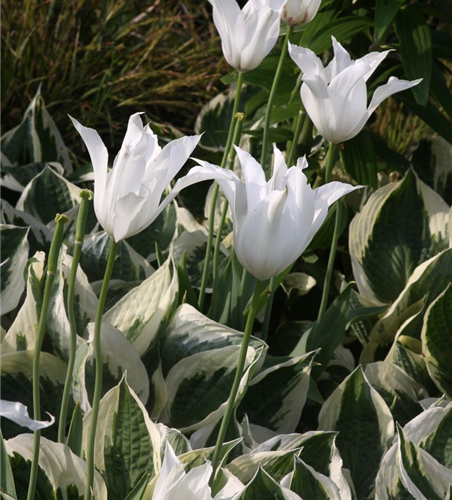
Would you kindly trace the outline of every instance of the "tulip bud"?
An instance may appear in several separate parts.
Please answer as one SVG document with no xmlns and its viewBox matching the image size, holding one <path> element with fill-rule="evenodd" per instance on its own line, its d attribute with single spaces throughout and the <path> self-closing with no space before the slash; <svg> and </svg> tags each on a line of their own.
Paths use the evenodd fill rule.
<svg viewBox="0 0 452 500">
<path fill-rule="evenodd" d="M 283 8 L 281 19 L 290 26 L 301 26 L 310 22 L 316 15 L 321 3 L 321 0 L 287 0 Z"/>
</svg>

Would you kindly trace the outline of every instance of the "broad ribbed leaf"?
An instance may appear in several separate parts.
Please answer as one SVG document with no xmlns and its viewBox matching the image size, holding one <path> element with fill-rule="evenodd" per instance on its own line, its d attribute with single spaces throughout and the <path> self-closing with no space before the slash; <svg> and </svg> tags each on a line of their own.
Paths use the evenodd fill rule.
<svg viewBox="0 0 452 500">
<path fill-rule="evenodd" d="M 358 135 L 344 143 L 340 150 L 342 164 L 346 172 L 359 184 L 371 187 L 376 190 L 378 181 L 377 174 L 377 155 L 375 146 L 373 140 L 367 132 L 361 131 Z"/>
<path fill-rule="evenodd" d="M 376 39 L 378 40 L 381 38 L 399 10 L 405 2 L 405 0 L 377 0 L 375 8 L 375 31 Z"/>
<path fill-rule="evenodd" d="M 56 499 L 67 500 L 83 498 L 87 485 L 87 463 L 76 455 L 72 453 L 69 447 L 63 444 L 57 443 L 41 437 L 39 456 L 39 466 L 36 489 L 36 498 L 45 499 Z M 10 456 L 17 488 L 23 491 L 27 491 L 30 474 L 30 466 L 33 455 L 33 434 L 22 434 L 6 442 L 6 448 Z M 95 471 L 93 487 L 95 498 L 99 500 L 107 500 L 107 489 L 104 481 L 99 473 Z"/>
<path fill-rule="evenodd" d="M 391 412 L 381 396 L 371 387 L 360 366 L 344 380 L 323 405 L 319 415 L 319 428 L 325 430 L 333 430 L 338 431 L 337 443 L 345 468 L 349 469 L 357 495 L 358 500 L 364 500 L 369 496 L 374 487 L 374 483 L 381 459 L 386 449 L 387 443 L 394 433 L 394 424 Z"/>
<path fill-rule="evenodd" d="M 261 500 L 265 498 L 276 500 L 301 500 L 299 496 L 282 487 L 268 474 L 260 467 L 242 494 L 237 497 L 237 499 L 244 500 Z"/>
<path fill-rule="evenodd" d="M 1 289 L 0 293 L 1 307 L 1 314 L 5 314 L 17 307 L 25 287 L 24 268 L 28 258 L 29 246 L 27 238 L 30 229 L 14 226 L 0 224 L 1 240 Z"/>
<path fill-rule="evenodd" d="M 29 213 L 41 222 L 46 224 L 54 220 L 56 213 L 63 213 L 70 210 L 80 203 L 80 193 L 81 189 L 69 182 L 47 165 L 44 169 L 30 181 L 24 189 L 18 202 L 15 208 Z"/>
<path fill-rule="evenodd" d="M 452 375 L 450 365 L 450 356 L 452 352 L 452 279 L 444 292 L 431 304 L 425 316 L 422 334 L 422 350 L 427 362 L 428 369 L 436 385 L 450 397 L 452 397 Z"/>
<path fill-rule="evenodd" d="M 160 435 L 156 426 L 150 419 L 144 407 L 137 396 L 123 378 L 119 385 L 110 390 L 102 399 L 100 403 L 98 428 L 96 436 L 95 459 L 96 468 L 102 473 L 105 478 L 109 494 L 109 499 L 118 500 L 124 500 L 127 495 L 138 483 L 145 472 L 149 473 L 151 478 L 155 476 L 161 466 Z M 91 411 L 84 418 L 83 448 L 86 450 L 88 434 L 91 423 Z"/>
<path fill-rule="evenodd" d="M 440 251 L 447 247 L 447 220 L 449 208 L 442 198 L 419 179 L 413 171 L 409 170 L 404 178 L 398 182 L 387 185 L 373 193 L 360 213 L 355 216 L 350 226 L 349 242 L 354 274 L 360 293 L 375 302 L 389 303 L 396 299 L 405 286 L 417 266 Z"/>
<path fill-rule="evenodd" d="M 111 308 L 104 316 L 104 321 L 121 330 L 141 356 L 156 342 L 159 329 L 162 323 L 171 310 L 172 305 L 176 297 L 176 293 L 178 288 L 177 275 L 174 270 L 170 258 L 159 269 L 137 287 L 132 290 Z"/>
<path fill-rule="evenodd" d="M 396 22 L 396 30 L 399 37 L 401 55 L 403 68 L 409 80 L 422 79 L 421 83 L 412 88 L 416 101 L 419 105 L 423 105 L 427 104 L 429 96 L 430 82 L 432 70 L 432 42 L 430 28 L 423 14 L 418 5 L 411 5 L 400 10 L 397 15 Z"/>
<path fill-rule="evenodd" d="M 101 231 L 96 233 L 85 236 L 81 258 L 80 262 L 81 266 L 91 282 L 103 279 L 107 262 L 111 239 L 105 231 Z M 117 253 L 113 270 L 112 279 L 118 279 L 126 281 L 132 281 L 146 279 L 152 272 L 152 268 L 145 258 L 137 253 L 126 241 L 122 240 L 118 244 Z"/>
</svg>

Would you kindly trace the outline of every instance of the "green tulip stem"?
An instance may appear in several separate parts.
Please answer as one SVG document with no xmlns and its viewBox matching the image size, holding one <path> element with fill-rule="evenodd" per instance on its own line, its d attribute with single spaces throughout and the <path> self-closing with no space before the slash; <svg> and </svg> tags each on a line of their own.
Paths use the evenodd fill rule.
<svg viewBox="0 0 452 500">
<path fill-rule="evenodd" d="M 336 204 L 336 211 L 334 232 L 325 277 L 322 295 L 321 303 L 318 315 L 318 321 L 320 322 L 326 310 L 329 296 L 331 281 L 334 265 L 340 231 L 342 212 L 342 204 L 340 200 Z M 328 182 L 331 180 L 331 174 L 338 145 L 330 143 L 326 159 L 325 181 Z"/>
<path fill-rule="evenodd" d="M 87 484 L 84 497 L 84 500 L 92 500 L 92 488 L 94 483 L 95 461 L 95 443 L 99 410 L 102 387 L 102 372 L 103 368 L 101 346 L 101 329 L 103 313 L 107 296 L 108 289 L 114 266 L 118 243 L 112 238 L 107 264 L 101 289 L 95 318 L 94 335 L 93 343 L 94 347 L 95 365 L 95 383 L 91 415 L 91 419 L 88 434 L 88 440 L 86 458 L 87 456 Z"/>
<path fill-rule="evenodd" d="M 221 216 L 218 227 L 213 256 L 213 280 L 215 284 L 217 276 L 218 271 L 219 257 L 221 242 L 221 238 L 227 214 L 229 204 L 227 199 L 225 199 L 222 208 Z M 232 144 L 238 144 L 240 140 L 242 125 L 242 121 L 245 115 L 241 113 L 237 113 L 236 120 L 235 128 L 234 133 Z M 229 160 L 229 169 L 232 169 L 236 153 L 235 149 L 231 149 Z M 216 184 L 217 189 L 219 184 Z"/>
<path fill-rule="evenodd" d="M 204 310 L 203 309 L 205 297 L 205 291 L 207 284 L 208 274 L 210 261 L 212 250 L 215 212 L 219 189 L 218 184 L 215 184 L 213 190 L 209 218 L 209 231 L 205 257 L 198 301 L 200 311 Z M 233 138 L 241 94 L 243 81 L 243 73 L 239 71 L 238 75 L 235 95 L 232 115 L 228 135 L 226 144 L 220 167 L 225 168 L 233 142 Z"/>
<path fill-rule="evenodd" d="M 300 134 L 304 123 L 307 117 L 306 113 L 301 110 L 295 120 L 294 128 L 294 132 L 293 139 L 291 143 L 289 152 L 285 162 L 290 169 L 295 158 Z"/>
<path fill-rule="evenodd" d="M 58 434 L 58 442 L 64 444 L 66 440 L 65 434 L 69 397 L 70 397 L 75 360 L 77 337 L 76 329 L 77 330 L 74 304 L 75 300 L 75 288 L 76 278 L 85 232 L 89 207 L 89 203 L 93 197 L 93 193 L 89 190 L 85 189 L 80 192 L 81 201 L 77 218 L 73 257 L 68 285 L 67 304 L 67 310 L 70 327 L 70 346 L 68 364 L 65 381 L 60 412 Z"/>
<path fill-rule="evenodd" d="M 47 317 L 50 301 L 52 288 L 55 278 L 57 268 L 60 249 L 62 245 L 64 233 L 64 225 L 68 220 L 66 216 L 58 214 L 55 219 L 56 225 L 52 240 L 48 257 L 46 277 L 42 304 L 38 324 L 34 352 L 32 373 L 33 397 L 33 409 L 34 419 L 39 421 L 41 419 L 40 402 L 40 385 L 39 381 L 40 373 L 40 359 L 41 349 L 46 330 Z M 41 430 L 34 431 L 33 456 L 27 495 L 27 500 L 34 500 L 37 480 L 40 446 Z"/>
<path fill-rule="evenodd" d="M 259 301 L 261 294 L 265 287 L 263 282 L 256 280 L 255 288 L 247 318 L 245 329 L 242 340 L 235 376 L 228 400 L 226 410 L 222 420 L 214 451 L 212 461 L 212 468 L 211 485 L 215 484 L 215 480 L 220 461 L 220 457 L 227 430 L 236 404 L 237 395 L 243 375 L 246 357 L 253 326 L 258 310 Z"/>
<path fill-rule="evenodd" d="M 284 60 L 287 53 L 289 38 L 292 32 L 292 27 L 288 26 L 284 40 L 278 64 L 272 85 L 267 105 L 264 122 L 263 140 L 262 145 L 261 159 L 260 163 L 265 172 L 265 167 L 267 159 L 267 152 L 269 140 L 270 123 L 273 104 L 276 95 L 277 89 L 282 72 Z"/>
<path fill-rule="evenodd" d="M 267 341 L 272 309 L 274 299 L 275 289 L 275 277 L 271 277 L 268 289 L 268 297 L 266 305 L 264 320 L 261 335 L 261 339 L 265 342 Z"/>
</svg>

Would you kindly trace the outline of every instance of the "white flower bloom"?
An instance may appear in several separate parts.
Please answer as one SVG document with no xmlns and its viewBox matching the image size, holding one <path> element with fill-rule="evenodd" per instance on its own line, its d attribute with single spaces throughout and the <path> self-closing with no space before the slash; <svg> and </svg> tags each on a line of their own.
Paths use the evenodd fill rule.
<svg viewBox="0 0 452 500">
<path fill-rule="evenodd" d="M 95 183 L 94 188 L 94 206 L 97 218 L 104 229 L 116 242 L 137 234 L 151 224 L 181 189 L 197 182 L 211 178 L 206 172 L 200 173 L 199 167 L 177 182 L 173 190 L 161 201 L 163 192 L 180 170 L 200 140 L 200 135 L 184 137 L 171 142 L 162 149 L 158 144 L 158 139 L 148 125 L 143 126 L 139 112 L 130 117 L 127 131 L 121 148 L 114 161 L 112 169 L 108 172 L 108 152 L 97 131 L 83 126 L 73 118 L 70 118 L 83 139 L 90 155 L 94 170 Z"/>
<path fill-rule="evenodd" d="M 285 0 L 249 0 L 242 11 L 235 0 L 209 0 L 213 7 L 213 19 L 222 41 L 222 49 L 225 58 L 230 65 L 237 70 L 243 72 L 255 69 L 269 53 L 275 45 L 279 35 L 281 10 Z"/>
<path fill-rule="evenodd" d="M 28 411 L 26 406 L 19 402 L 13 402 L 4 400 L 0 400 L 0 417 L 9 419 L 21 426 L 26 427 L 31 430 L 34 431 L 51 426 L 55 421 L 54 417 L 48 413 L 51 419 L 50 421 L 36 421 L 29 417 Z"/>
<path fill-rule="evenodd" d="M 174 451 L 169 443 L 167 443 L 163 462 L 161 470 L 156 482 L 152 500 L 213 500 L 209 484 L 209 480 L 212 473 L 212 466 L 208 461 L 203 465 L 193 468 L 186 474 L 183 465 L 177 457 Z"/>
<path fill-rule="evenodd" d="M 348 184 L 337 182 L 332 182 L 313 190 L 302 170 L 308 166 L 305 157 L 299 159 L 296 166 L 288 168 L 281 152 L 275 147 L 274 170 L 272 178 L 267 182 L 261 165 L 248 153 L 236 147 L 244 178 L 244 183 L 232 171 L 225 171 L 229 177 L 216 178 L 231 206 L 233 217 L 235 252 L 240 262 L 252 275 L 263 281 L 279 274 L 297 259 L 307 247 L 325 219 L 329 208 L 337 199 L 362 186 L 354 187 Z M 212 166 L 200 160 L 196 160 L 206 168 Z"/>
<path fill-rule="evenodd" d="M 359 59 L 352 61 L 347 51 L 332 37 L 333 41 L 334 57 L 325 69 L 321 61 L 311 50 L 289 44 L 289 52 L 292 58 L 302 71 L 303 84 L 301 88 L 301 99 L 308 114 L 321 135 L 329 141 L 336 144 L 351 139 L 361 131 L 371 115 L 383 100 L 395 93 L 408 89 L 420 83 L 421 79 L 413 81 L 400 80 L 395 77 L 390 77 L 387 83 L 379 87 L 374 93 L 369 106 L 367 102 L 367 89 L 366 82 L 390 51 L 370 53 Z"/>
<path fill-rule="evenodd" d="M 283 8 L 281 19 L 287 24 L 291 26 L 299 26 L 304 25 L 312 21 L 316 14 L 321 4 L 321 0 L 287 0 Z"/>
</svg>

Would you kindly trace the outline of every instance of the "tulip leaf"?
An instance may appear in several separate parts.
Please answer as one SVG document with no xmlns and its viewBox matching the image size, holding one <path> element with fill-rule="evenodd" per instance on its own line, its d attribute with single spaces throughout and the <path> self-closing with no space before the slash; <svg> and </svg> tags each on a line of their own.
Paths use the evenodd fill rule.
<svg viewBox="0 0 452 500">
<path fill-rule="evenodd" d="M 398 12 L 405 2 L 405 0 L 377 0 L 375 8 L 375 36 L 376 40 L 380 40 Z"/>
<path fill-rule="evenodd" d="M 358 135 L 344 143 L 340 150 L 340 154 L 343 166 L 346 172 L 359 184 L 369 186 L 376 190 L 378 181 L 377 176 L 377 155 L 373 140 L 368 133 L 362 130 Z"/>
<path fill-rule="evenodd" d="M 371 387 L 360 366 L 344 380 L 323 405 L 319 415 L 319 429 L 338 431 L 337 443 L 345 468 L 349 469 L 358 498 L 367 498 L 372 490 L 381 459 L 386 450 L 387 442 L 394 434 L 394 425 L 391 412 L 381 396 Z"/>
<path fill-rule="evenodd" d="M 25 265 L 28 259 L 29 246 L 27 238 L 30 229 L 14 226 L 0 224 L 2 256 L 1 271 L 1 289 L 0 293 L 1 305 L 1 314 L 5 314 L 17 307 L 25 287 L 24 270 Z"/>
<path fill-rule="evenodd" d="M 239 421 L 245 413 L 253 423 L 281 433 L 287 433 L 294 432 L 299 422 L 306 399 L 309 387 L 312 352 L 308 354 L 296 357 L 278 358 L 268 358 L 264 363 L 259 373 L 251 381 L 239 408 Z"/>
<path fill-rule="evenodd" d="M 372 20 L 363 16 L 353 16 L 355 15 L 337 18 L 332 20 L 313 34 L 311 38 L 307 40 L 306 47 L 310 49 L 317 54 L 321 53 L 330 48 L 332 44 L 331 36 L 333 36 L 340 42 L 350 39 L 367 29 L 372 25 Z"/>
<path fill-rule="evenodd" d="M 407 283 L 414 270 L 417 266 L 443 249 L 447 247 L 447 221 L 449 208 L 441 197 L 421 181 L 411 169 L 402 180 L 383 187 L 371 195 L 364 207 L 351 222 L 349 236 L 349 243 L 355 279 L 361 294 L 375 302 L 388 303 L 396 299 Z"/>
<path fill-rule="evenodd" d="M 18 202 L 16 208 L 32 215 L 39 221 L 46 224 L 53 220 L 56 214 L 66 212 L 73 208 L 80 203 L 80 193 L 81 189 L 68 181 L 55 171 L 47 164 L 43 170 L 30 181 L 24 189 Z"/>
<path fill-rule="evenodd" d="M 83 428 L 83 417 L 80 402 L 77 402 L 74 409 L 71 420 L 67 438 L 67 446 L 70 447 L 73 453 L 81 458 L 82 452 Z"/>
<path fill-rule="evenodd" d="M 123 378 L 121 382 L 102 398 L 100 403 L 98 428 L 96 437 L 95 458 L 96 469 L 104 475 L 108 489 L 109 499 L 118 500 L 123 500 L 141 480 L 144 473 L 149 473 L 151 479 L 155 476 L 161 466 L 161 439 L 157 426 L 152 422 L 138 397 Z M 91 412 L 84 417 L 83 449 L 86 453 L 87 440 L 91 423 Z"/>
<path fill-rule="evenodd" d="M 186 258 L 186 252 L 183 252 L 181 257 L 180 257 L 177 269 L 178 276 L 179 290 L 179 301 L 188 304 L 193 307 L 197 308 L 199 307 L 197 297 L 191 284 L 189 278 L 187 271 Z"/>
<path fill-rule="evenodd" d="M 39 465 L 36 488 L 36 498 L 49 499 L 60 498 L 64 499 L 73 498 L 82 498 L 86 488 L 87 478 L 87 462 L 71 452 L 70 448 L 63 444 L 53 442 L 41 436 L 39 459 Z M 33 455 L 33 434 L 21 434 L 5 443 L 8 454 L 11 458 L 13 473 L 16 480 L 17 491 L 27 492 L 30 473 L 30 468 Z M 107 500 L 107 489 L 104 481 L 99 473 L 95 471 L 93 487 L 95 498 L 99 500 Z"/>
<path fill-rule="evenodd" d="M 432 55 L 432 42 L 430 29 L 424 17 L 422 12 L 417 5 L 409 5 L 398 12 L 396 20 L 396 30 L 399 38 L 402 63 L 405 72 L 409 80 L 413 80 L 418 78 L 422 78 L 422 82 L 411 89 L 418 105 L 424 106 L 428 103 L 433 60 Z"/>
<path fill-rule="evenodd" d="M 452 394 L 452 376 L 450 368 L 450 354 L 452 351 L 452 280 L 447 287 L 430 306 L 425 316 L 422 334 L 422 351 L 426 359 L 428 369 L 435 383 L 441 391 L 445 392 L 450 398 Z"/>
</svg>

